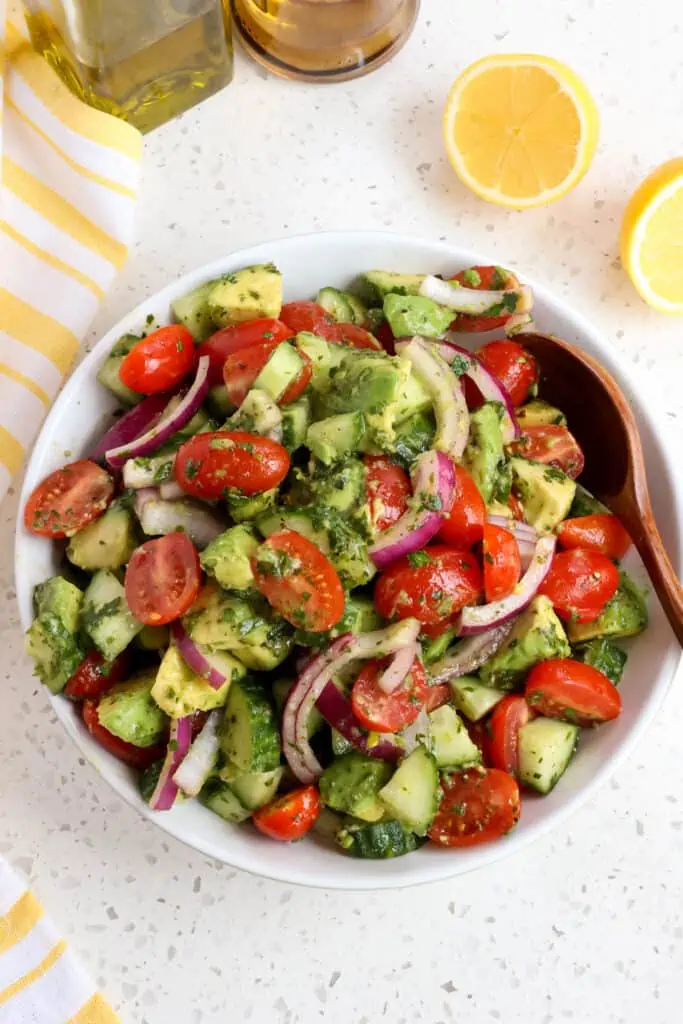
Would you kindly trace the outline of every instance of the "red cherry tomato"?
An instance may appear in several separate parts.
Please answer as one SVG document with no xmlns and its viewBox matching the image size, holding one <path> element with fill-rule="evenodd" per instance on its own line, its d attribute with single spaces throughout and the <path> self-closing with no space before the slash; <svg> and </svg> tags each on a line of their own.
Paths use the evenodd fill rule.
<svg viewBox="0 0 683 1024">
<path fill-rule="evenodd" d="M 413 617 L 426 625 L 452 621 L 464 605 L 474 603 L 482 594 L 481 572 L 473 554 L 469 551 L 444 545 L 433 545 L 424 551 L 397 561 L 381 574 L 375 587 L 374 596 L 375 607 L 381 616 L 387 619 L 401 619 Z"/>
<path fill-rule="evenodd" d="M 549 572 L 539 589 L 539 593 L 546 595 L 552 602 L 556 612 L 562 619 L 582 623 L 594 621 L 617 590 L 619 583 L 619 572 L 611 560 L 601 553 L 577 548 L 561 552 L 555 555 Z"/>
<path fill-rule="evenodd" d="M 175 476 L 182 489 L 193 496 L 207 500 L 218 500 L 234 489 L 245 495 L 257 494 L 278 486 L 288 474 L 291 459 L 285 448 L 274 440 L 242 431 L 219 431 L 214 433 L 202 433 L 190 438 L 178 451 L 175 462 Z"/>
<path fill-rule="evenodd" d="M 564 520 L 557 529 L 560 544 L 567 549 L 582 548 L 601 552 L 610 559 L 621 560 L 631 545 L 631 538 L 617 517 L 610 514 L 596 514 Z"/>
<path fill-rule="evenodd" d="M 486 601 L 491 602 L 504 598 L 512 592 L 520 577 L 521 571 L 521 560 L 518 544 L 514 535 L 507 529 L 486 523 L 483 532 L 483 551 L 484 585 Z"/>
<path fill-rule="evenodd" d="M 449 683 L 441 683 L 443 684 L 428 685 L 424 707 L 428 714 L 440 707 L 450 702 L 452 693 Z"/>
<path fill-rule="evenodd" d="M 402 683 L 393 693 L 387 694 L 379 687 L 378 678 L 389 663 L 389 659 L 370 661 L 365 665 L 355 681 L 351 693 L 351 702 L 356 716 L 368 730 L 384 733 L 399 732 L 416 720 L 427 700 L 429 690 L 423 665 L 416 659 L 413 663 L 411 670 Z"/>
<path fill-rule="evenodd" d="M 364 459 L 366 487 L 372 525 L 379 531 L 385 530 L 401 518 L 407 509 L 412 490 L 409 478 L 405 471 L 385 456 L 366 455 Z"/>
<path fill-rule="evenodd" d="M 512 452 L 529 460 L 539 462 L 559 469 L 575 480 L 583 471 L 585 460 L 581 447 L 566 427 L 559 425 L 527 426 L 521 437 L 509 447 Z"/>
<path fill-rule="evenodd" d="M 454 465 L 455 475 L 455 494 L 452 506 L 438 534 L 438 538 L 445 543 L 465 547 L 469 547 L 482 540 L 484 526 L 486 519 L 486 508 L 483 498 L 469 473 L 462 466 Z"/>
<path fill-rule="evenodd" d="M 124 358 L 119 370 L 119 377 L 123 384 L 136 392 L 147 395 L 167 391 L 177 386 L 194 368 L 197 362 L 197 355 L 192 334 L 183 325 L 175 324 L 156 330 L 137 343 Z"/>
<path fill-rule="evenodd" d="M 278 342 L 286 340 L 294 336 L 294 332 L 281 321 L 273 318 L 259 318 L 254 320 L 232 324 L 218 331 L 199 345 L 198 356 L 208 355 L 210 360 L 209 383 L 212 388 L 223 383 L 223 366 L 229 355 L 239 350 L 261 342 L 273 341 Z"/>
<path fill-rule="evenodd" d="M 267 341 L 251 345 L 227 356 L 223 368 L 223 376 L 228 396 L 233 405 L 239 407 L 274 351 L 282 343 L 278 341 Z M 310 382 L 312 375 L 312 368 L 310 360 L 304 352 L 297 350 L 303 364 L 297 376 L 288 386 L 278 400 L 280 406 L 296 400 L 303 392 Z"/>
<path fill-rule="evenodd" d="M 485 767 L 494 767 L 491 755 L 491 740 L 490 717 L 488 716 L 475 722 L 470 722 L 465 717 L 464 721 L 470 738 L 480 750 L 482 761 Z"/>
<path fill-rule="evenodd" d="M 345 602 L 344 591 L 336 570 L 318 547 L 302 535 L 291 530 L 283 530 L 270 535 L 257 551 L 252 560 L 255 584 L 271 605 L 288 621 L 299 628 L 314 632 L 321 632 L 331 628 L 337 623 L 343 614 Z"/>
<path fill-rule="evenodd" d="M 125 572 L 125 591 L 126 601 L 133 616 L 147 625 L 163 625 L 181 617 L 190 607 L 198 594 L 201 581 L 201 572 L 197 551 L 187 534 L 177 532 L 144 543 L 133 552 Z"/>
<path fill-rule="evenodd" d="M 85 699 L 81 707 L 82 719 L 92 737 L 105 749 L 115 757 L 132 767 L 142 771 L 165 755 L 165 747 L 160 745 L 142 748 L 127 742 L 114 735 L 101 725 L 96 701 L 91 699 Z"/>
<path fill-rule="evenodd" d="M 89 698 L 93 699 L 98 698 L 113 686 L 126 678 L 130 661 L 129 653 L 125 651 L 112 662 L 106 662 L 98 650 L 92 650 L 86 656 L 67 683 L 64 690 L 65 695 L 74 700 Z"/>
<path fill-rule="evenodd" d="M 354 324 L 341 321 L 338 325 L 341 335 L 341 343 L 348 346 L 359 349 L 369 349 L 377 351 L 382 349 L 380 342 L 368 331 Z"/>
<path fill-rule="evenodd" d="M 307 786 L 293 790 L 254 812 L 253 823 L 260 832 L 272 839 L 280 841 L 293 841 L 302 838 L 314 825 L 320 813 L 321 805 L 318 791 L 315 786 Z"/>
<path fill-rule="evenodd" d="M 34 489 L 27 502 L 24 512 L 24 526 L 30 532 L 55 539 L 71 536 L 102 514 L 111 502 L 114 492 L 114 482 L 111 476 L 97 464 L 89 460 L 79 460 L 53 472 Z"/>
<path fill-rule="evenodd" d="M 537 664 L 528 675 L 525 687 L 525 698 L 532 709 L 543 716 L 565 720 L 581 726 L 588 726 L 617 718 L 621 710 L 621 698 L 616 687 L 604 674 L 592 666 L 570 659 L 554 659 Z"/>
<path fill-rule="evenodd" d="M 489 719 L 489 731 L 490 737 L 488 749 L 489 759 L 491 766 L 516 776 L 518 772 L 519 729 L 528 722 L 530 715 L 529 707 L 524 697 L 512 695 L 506 697 L 495 706 Z"/>
<path fill-rule="evenodd" d="M 462 286 L 478 290 L 497 290 L 515 288 L 519 286 L 519 281 L 514 274 L 502 268 L 494 266 L 476 266 L 460 272 L 451 279 L 459 282 Z M 510 314 L 494 317 L 488 317 L 463 314 L 459 314 L 451 325 L 451 329 L 461 332 L 478 333 L 501 329 L 510 318 Z"/>
<path fill-rule="evenodd" d="M 443 795 L 440 806 L 428 834 L 431 841 L 446 847 L 466 847 L 486 843 L 501 837 L 511 830 L 518 821 L 520 813 L 520 795 L 516 780 L 511 775 L 499 770 L 473 767 L 466 770 L 444 776 L 441 783 Z"/>
<path fill-rule="evenodd" d="M 331 342 L 340 342 L 342 338 L 342 333 L 338 324 L 326 311 L 323 307 L 312 301 L 298 301 L 284 304 L 280 313 L 280 320 L 286 324 L 294 333 L 305 332 L 310 332 Z"/>
<path fill-rule="evenodd" d="M 534 356 L 516 342 L 509 340 L 499 340 L 490 342 L 477 351 L 477 355 L 484 364 L 495 376 L 507 391 L 514 405 L 519 406 L 525 401 L 538 381 L 539 369 Z"/>
</svg>

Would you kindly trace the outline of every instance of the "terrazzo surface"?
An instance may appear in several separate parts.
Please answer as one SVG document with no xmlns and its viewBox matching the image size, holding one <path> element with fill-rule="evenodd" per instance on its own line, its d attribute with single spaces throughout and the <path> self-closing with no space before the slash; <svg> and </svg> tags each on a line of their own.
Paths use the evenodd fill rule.
<svg viewBox="0 0 683 1024">
<path fill-rule="evenodd" d="M 208 861 L 138 818 L 84 761 L 58 725 L 24 655 L 14 600 L 12 538 L 17 496 L 11 496 L 0 510 L 0 656 L 2 687 L 0 851 L 26 873 L 101 985 L 130 1024 L 254 1021 L 259 1024 L 418 1022 L 422 1024 L 559 1024 L 671 1024 L 679 1020 L 683 951 L 683 759 L 679 756 L 683 701 L 681 673 L 654 725 L 620 773 L 566 823 L 525 851 L 476 874 L 423 888 L 365 896 L 299 889 L 264 881 Z M 590 317 L 618 349 L 666 420 L 669 442 L 680 453 L 683 437 L 681 325 L 642 306 L 617 265 L 617 226 L 626 197 L 649 168 L 675 153 L 683 111 L 680 19 L 674 5 L 585 0 L 457 5 L 451 0 L 426 0 L 416 34 L 395 62 L 365 81 L 318 89 L 271 79 L 240 57 L 233 87 L 147 139 L 136 250 L 99 315 L 90 343 L 133 306 L 177 275 L 231 250 L 271 237 L 336 228 L 396 230 L 470 245 L 543 281 Z M 580 187 L 555 207 L 519 214 L 488 206 L 463 191 L 443 157 L 439 114 L 448 86 L 461 66 L 489 51 L 540 51 L 568 61 L 588 81 L 602 113 L 602 141 L 592 169 Z"/>
</svg>

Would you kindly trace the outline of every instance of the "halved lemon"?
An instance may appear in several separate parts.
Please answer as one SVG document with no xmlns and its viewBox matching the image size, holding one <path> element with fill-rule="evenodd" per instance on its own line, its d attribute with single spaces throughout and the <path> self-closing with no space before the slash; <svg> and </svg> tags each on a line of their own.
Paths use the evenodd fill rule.
<svg viewBox="0 0 683 1024">
<path fill-rule="evenodd" d="M 576 185 L 586 172 L 595 152 L 599 131 L 599 117 L 596 105 L 583 82 L 572 70 L 554 59 L 537 55 L 491 55 L 470 65 L 453 84 L 447 100 L 443 124 L 445 143 L 451 163 L 461 180 L 482 198 L 507 207 L 522 209 L 546 204 L 560 198 Z"/>
<path fill-rule="evenodd" d="M 683 156 L 666 162 L 652 172 L 638 187 L 626 206 L 621 231 L 621 256 L 623 265 L 641 296 L 648 304 L 661 311 L 673 313 L 683 313 Z"/>
</svg>

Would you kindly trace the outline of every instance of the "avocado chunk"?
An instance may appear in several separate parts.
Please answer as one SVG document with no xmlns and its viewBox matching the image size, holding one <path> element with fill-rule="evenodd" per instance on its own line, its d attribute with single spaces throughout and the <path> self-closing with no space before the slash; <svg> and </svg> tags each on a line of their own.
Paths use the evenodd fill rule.
<svg viewBox="0 0 683 1024">
<path fill-rule="evenodd" d="M 470 431 L 468 443 L 464 453 L 463 461 L 486 504 L 490 503 L 495 498 L 501 474 L 505 470 L 506 461 L 503 443 L 501 423 L 501 410 L 498 403 L 487 402 L 470 415 Z"/>
<path fill-rule="evenodd" d="M 282 423 L 282 445 L 291 453 L 296 451 L 304 445 L 308 428 L 311 422 L 311 403 L 308 394 L 304 394 L 297 401 L 288 403 L 281 409 Z"/>
<path fill-rule="evenodd" d="M 205 572 L 214 578 L 224 588 L 230 590 L 246 590 L 252 587 L 254 579 L 250 561 L 260 544 L 252 527 L 244 524 L 238 524 L 227 530 L 208 545 L 200 555 L 200 563 Z"/>
<path fill-rule="evenodd" d="M 320 796 L 325 805 L 339 811 L 370 822 L 378 821 L 384 815 L 384 808 L 378 797 L 379 792 L 389 780 L 392 774 L 392 769 L 386 762 L 368 757 L 355 750 L 335 759 L 323 772 L 319 781 Z"/>
<path fill-rule="evenodd" d="M 610 509 L 596 498 L 585 488 L 580 483 L 576 483 L 576 488 L 574 498 L 569 513 L 570 518 L 582 517 L 597 514 L 611 514 Z"/>
<path fill-rule="evenodd" d="M 35 586 L 34 595 L 34 605 L 38 615 L 49 613 L 55 615 L 65 630 L 70 633 L 74 634 L 78 631 L 83 599 L 83 593 L 78 587 L 62 576 L 54 576 Z"/>
<path fill-rule="evenodd" d="M 114 735 L 125 741 L 140 747 L 149 747 L 160 741 L 166 726 L 166 717 L 153 698 L 154 672 L 146 672 L 126 682 L 117 684 L 105 693 L 98 704 L 98 714 L 101 725 Z"/>
<path fill-rule="evenodd" d="M 318 404 L 323 407 L 326 415 L 333 413 L 363 413 L 367 442 L 382 449 L 390 448 L 394 440 L 394 424 L 398 403 L 404 393 L 411 372 L 409 360 L 401 357 L 390 357 L 380 352 L 354 351 L 345 357 L 341 365 L 331 372 L 329 389 L 318 399 Z"/>
<path fill-rule="evenodd" d="M 169 627 L 165 625 L 159 626 L 152 626 L 146 625 L 137 636 L 135 641 L 141 649 L 149 651 L 159 651 L 164 649 L 168 646 L 170 638 L 170 632 Z"/>
<path fill-rule="evenodd" d="M 329 630 L 319 633 L 313 633 L 297 628 L 295 635 L 295 644 L 314 649 L 326 649 L 332 640 L 349 632 L 356 635 L 382 628 L 382 620 L 376 611 L 372 599 L 365 597 L 346 594 L 344 613 L 338 623 Z"/>
<path fill-rule="evenodd" d="M 393 293 L 401 296 L 418 295 L 421 286 L 426 276 L 378 270 L 371 270 L 360 275 L 359 282 L 359 290 L 372 304 L 381 303 L 386 295 Z"/>
<path fill-rule="evenodd" d="M 218 282 L 210 281 L 198 286 L 188 293 L 172 302 L 171 307 L 176 320 L 188 329 L 197 343 L 202 341 L 213 333 L 215 327 L 209 306 L 209 297 Z"/>
<path fill-rule="evenodd" d="M 439 305 L 430 299 L 420 296 L 389 294 L 384 298 L 383 310 L 395 338 L 411 337 L 415 335 L 431 338 L 440 338 L 456 317 L 453 310 Z"/>
<path fill-rule="evenodd" d="M 217 691 L 209 683 L 190 669 L 175 646 L 171 645 L 166 651 L 157 671 L 151 692 L 153 700 L 170 718 L 180 718 L 192 714 L 196 711 L 210 711 L 225 704 L 231 684 L 246 674 L 246 669 L 242 664 L 230 655 L 219 655 L 222 669 L 226 677 L 226 681 Z"/>
<path fill-rule="evenodd" d="M 282 281 L 281 274 L 273 264 L 262 264 L 247 267 L 226 276 L 216 283 L 209 293 L 207 302 L 210 316 L 216 327 L 222 327 L 231 323 L 247 321 L 263 317 L 278 318 L 282 304 Z"/>
<path fill-rule="evenodd" d="M 421 412 L 413 415 L 396 426 L 392 453 L 394 458 L 404 469 L 409 470 L 417 456 L 429 450 L 433 445 L 436 429 L 435 419 L 431 412 Z"/>
<path fill-rule="evenodd" d="M 253 495 L 242 495 L 235 492 L 229 494 L 226 501 L 230 516 L 236 523 L 251 522 L 274 505 L 280 492 L 275 488 L 268 491 Z"/>
<path fill-rule="evenodd" d="M 120 379 L 119 372 L 124 359 L 141 338 L 137 335 L 127 334 L 117 341 L 102 364 L 97 374 L 97 380 L 119 400 L 125 407 L 132 407 L 141 401 L 144 396 L 140 393 L 134 391 L 126 386 Z"/>
<path fill-rule="evenodd" d="M 207 408 L 217 420 L 222 420 L 230 414 L 234 407 L 228 395 L 227 390 L 224 384 L 220 384 L 210 388 L 207 398 Z"/>
<path fill-rule="evenodd" d="M 306 436 L 306 445 L 317 458 L 327 466 L 358 451 L 361 447 L 366 431 L 366 423 L 362 412 L 357 411 L 332 416 L 314 423 L 308 428 Z"/>
<path fill-rule="evenodd" d="M 432 407 L 432 396 L 423 385 L 415 373 L 411 370 L 398 398 L 394 410 L 394 420 L 397 425 L 414 416 L 414 414 L 428 412 Z"/>
<path fill-rule="evenodd" d="M 553 425 L 561 425 L 566 426 L 567 420 L 561 410 L 540 399 L 533 399 L 516 410 L 517 421 L 522 429 L 532 426 Z"/>
<path fill-rule="evenodd" d="M 523 680 L 527 672 L 537 663 L 550 659 L 571 657 L 571 652 L 562 624 L 554 611 L 551 601 L 545 595 L 538 595 L 516 620 L 512 630 L 500 649 L 480 670 L 481 681 L 485 686 L 505 690 L 516 688 Z"/>
<path fill-rule="evenodd" d="M 627 659 L 627 655 L 625 651 L 612 642 L 605 636 L 591 640 L 575 649 L 574 655 L 577 659 L 595 668 L 602 673 L 616 686 L 620 682 Z"/>
<path fill-rule="evenodd" d="M 65 627 L 59 615 L 52 612 L 42 612 L 36 617 L 26 633 L 25 648 L 27 654 L 33 659 L 35 676 L 54 694 L 60 693 L 85 656 L 76 636 Z"/>
<path fill-rule="evenodd" d="M 526 522 L 533 526 L 541 533 L 552 531 L 567 517 L 575 495 L 576 485 L 574 481 L 557 468 L 517 457 L 513 457 L 510 461 L 512 472 L 512 484 L 513 490 L 523 505 Z"/>
<path fill-rule="evenodd" d="M 92 572 L 101 569 L 117 569 L 126 564 L 137 545 L 133 517 L 129 509 L 121 501 L 113 502 L 103 515 L 84 527 L 71 537 L 66 553 L 69 560 L 81 569 Z"/>
<path fill-rule="evenodd" d="M 226 422 L 221 429 L 226 430 L 242 430 L 262 436 L 271 436 L 282 428 L 282 413 L 274 400 L 266 391 L 256 388 L 252 388 L 245 397 L 241 405 Z"/>
<path fill-rule="evenodd" d="M 265 601 L 230 595 L 211 585 L 206 585 L 185 619 L 184 624 L 192 639 L 220 651 L 227 651 L 249 668 L 260 671 L 270 671 L 282 663 L 291 651 L 293 640 L 293 629 L 272 611 Z"/>
<path fill-rule="evenodd" d="M 323 506 L 343 513 L 346 521 L 364 535 L 369 536 L 371 527 L 367 497 L 365 467 L 359 459 L 349 458 L 343 462 L 337 462 L 329 467 L 317 463 L 311 474 L 307 475 L 300 471 L 295 472 L 295 483 L 287 499 L 291 506 L 305 505 Z"/>
<path fill-rule="evenodd" d="M 619 588 L 595 621 L 584 623 L 572 622 L 568 623 L 568 634 L 572 643 L 581 643 L 599 637 L 628 637 L 637 635 L 648 626 L 648 613 L 646 601 L 641 591 L 627 573 L 621 570 Z"/>
</svg>

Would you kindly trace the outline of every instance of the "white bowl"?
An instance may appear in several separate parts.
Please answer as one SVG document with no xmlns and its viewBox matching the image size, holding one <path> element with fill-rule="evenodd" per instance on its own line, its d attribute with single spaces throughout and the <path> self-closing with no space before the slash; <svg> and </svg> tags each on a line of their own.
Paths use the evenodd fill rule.
<svg viewBox="0 0 683 1024">
<path fill-rule="evenodd" d="M 675 672 L 680 651 L 656 598 L 650 600 L 651 621 L 648 631 L 629 644 L 629 657 L 621 689 L 624 711 L 616 722 L 584 734 L 577 757 L 555 790 L 544 799 L 526 798 L 520 823 L 506 839 L 487 845 L 452 852 L 428 845 L 409 856 L 389 861 L 354 860 L 314 836 L 292 846 L 264 839 L 250 826 L 231 826 L 192 800 L 166 813 L 152 813 L 140 798 L 132 773 L 90 739 L 73 705 L 61 697 L 50 697 L 55 712 L 79 748 L 122 798 L 176 838 L 229 865 L 280 881 L 340 889 L 365 890 L 398 887 L 444 879 L 493 862 L 522 847 L 553 826 L 591 796 L 629 753 L 657 711 Z M 140 328 L 149 313 L 162 323 L 170 319 L 170 302 L 203 281 L 252 263 L 274 261 L 283 273 L 286 300 L 312 297 L 323 284 L 344 287 L 359 271 L 380 268 L 408 272 L 451 273 L 466 266 L 504 261 L 503 252 L 488 260 L 459 247 L 393 234 L 353 232 L 310 235 L 266 243 L 225 257 L 174 282 L 119 322 L 76 369 L 46 420 L 28 467 L 20 507 L 40 480 L 65 462 L 86 454 L 115 406 L 115 400 L 96 382 L 96 372 L 118 336 Z M 553 331 L 597 357 L 619 382 L 632 404 L 640 427 L 652 490 L 653 505 L 667 548 L 680 575 L 682 560 L 683 487 L 672 453 L 666 451 L 659 421 L 638 395 L 617 354 L 585 320 L 539 286 L 533 284 L 536 317 L 542 329 Z M 28 628 L 32 615 L 33 586 L 58 570 L 52 543 L 25 532 L 20 517 L 17 528 L 16 581 L 22 626 Z M 637 556 L 631 555 L 629 567 L 643 583 L 645 578 Z"/>
</svg>

